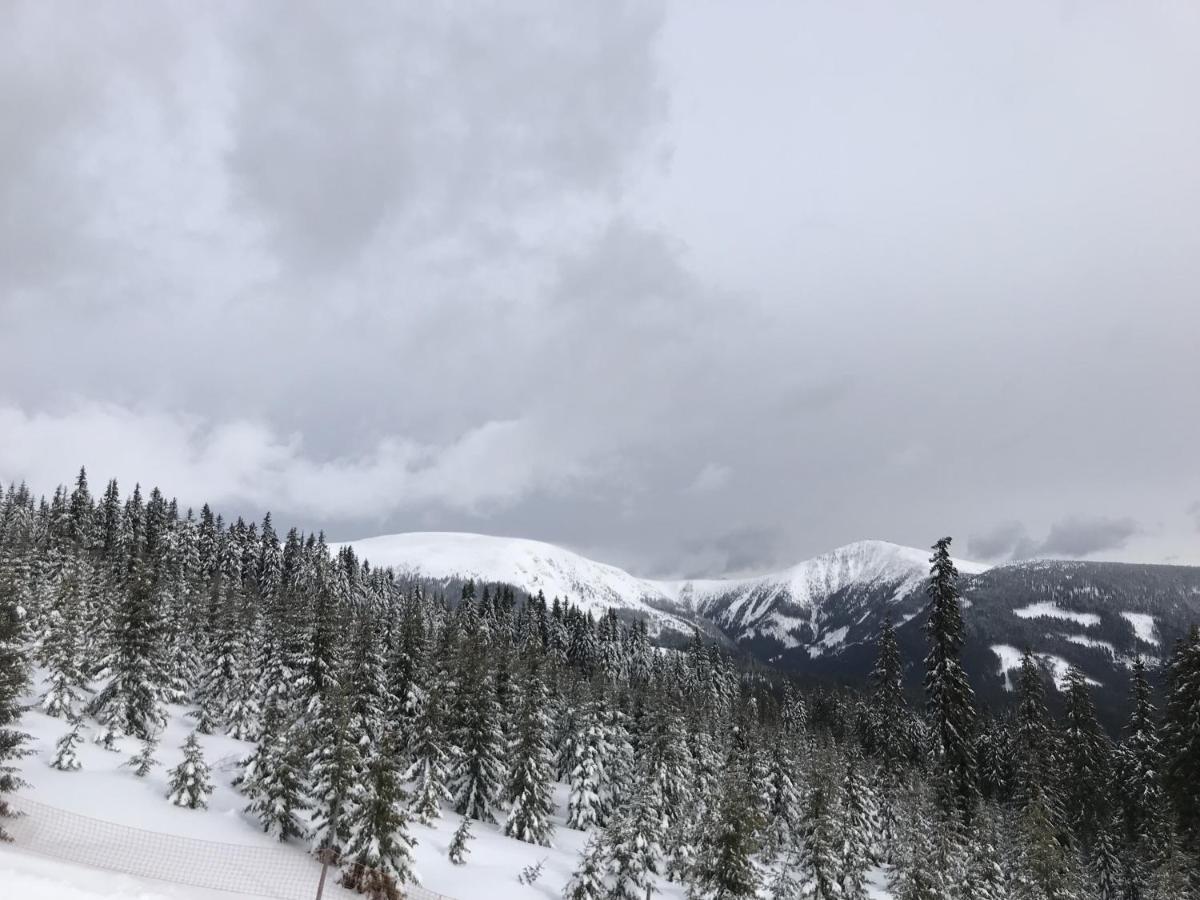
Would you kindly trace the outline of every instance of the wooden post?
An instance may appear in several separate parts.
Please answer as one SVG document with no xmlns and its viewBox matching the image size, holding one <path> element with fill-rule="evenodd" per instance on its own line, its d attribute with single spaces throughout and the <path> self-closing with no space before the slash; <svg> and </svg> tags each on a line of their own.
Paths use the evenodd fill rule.
<svg viewBox="0 0 1200 900">
<path fill-rule="evenodd" d="M 322 867 L 315 900 L 322 900 L 323 893 L 329 865 L 329 852 L 325 850 L 322 854 Z"/>
</svg>

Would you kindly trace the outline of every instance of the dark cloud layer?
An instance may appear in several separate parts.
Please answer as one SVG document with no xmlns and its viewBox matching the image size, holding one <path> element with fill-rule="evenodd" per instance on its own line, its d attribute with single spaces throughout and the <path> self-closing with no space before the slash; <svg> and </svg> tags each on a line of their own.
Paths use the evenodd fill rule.
<svg viewBox="0 0 1200 900">
<path fill-rule="evenodd" d="M 931 1 L 900 11 L 765 4 L 755 17 L 707 4 L 526 0 L 461 8 L 365 2 L 348 11 L 322 3 L 111 3 L 10 2 L 0 40 L 0 448 L 0 474 L 49 490 L 85 462 L 95 476 L 158 482 L 184 500 L 326 529 L 336 538 L 419 528 L 478 530 L 556 540 L 649 573 L 698 574 L 776 566 L 864 536 L 918 544 L 952 531 L 989 559 L 1043 553 L 1200 561 L 1191 520 L 1177 498 L 1200 496 L 1194 453 L 1200 422 L 1178 408 L 1200 376 L 1193 335 L 1200 333 L 1200 118 L 1200 14 L 1193 9 L 1012 3 L 991 12 Z"/>
<path fill-rule="evenodd" d="M 1040 541 L 1032 539 L 1024 525 L 1015 522 L 1002 524 L 991 530 L 970 536 L 968 546 L 970 553 L 984 560 L 1024 559 L 1038 557 L 1083 558 L 1125 548 L 1130 540 L 1142 532 L 1142 527 L 1130 517 L 1119 518 L 1072 516 L 1052 523 L 1046 537 Z"/>
</svg>

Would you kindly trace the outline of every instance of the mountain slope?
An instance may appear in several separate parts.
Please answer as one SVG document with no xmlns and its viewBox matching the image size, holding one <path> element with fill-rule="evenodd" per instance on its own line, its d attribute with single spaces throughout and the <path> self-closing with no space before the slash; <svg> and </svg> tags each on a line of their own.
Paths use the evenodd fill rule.
<svg viewBox="0 0 1200 900">
<path fill-rule="evenodd" d="M 752 578 L 667 581 L 639 578 L 619 568 L 594 561 L 555 545 L 535 541 L 455 533 L 417 533 L 385 536 L 352 542 L 357 552 L 376 566 L 391 566 L 401 575 L 450 588 L 468 579 L 506 583 L 529 593 L 565 598 L 597 614 L 614 607 L 624 616 L 647 616 L 656 633 L 688 634 L 693 626 L 719 633 L 759 660 L 783 669 L 822 678 L 857 682 L 867 675 L 874 660 L 874 642 L 886 617 L 893 619 L 915 689 L 926 649 L 922 627 L 929 552 L 874 540 L 844 546 L 782 571 Z M 1011 686 L 1011 673 L 1026 645 L 1036 652 L 1054 684 L 1060 683 L 1069 663 L 1079 666 L 1113 708 L 1123 703 L 1129 666 L 1138 654 L 1156 666 L 1193 622 L 1200 622 L 1200 567 L 1034 560 L 994 567 L 958 560 L 966 614 L 964 662 L 977 689 L 990 700 L 1000 699 Z"/>
<path fill-rule="evenodd" d="M 532 540 L 453 532 L 416 532 L 381 536 L 350 542 L 358 555 L 377 567 L 391 567 L 400 577 L 418 579 L 451 589 L 466 581 L 509 584 L 533 596 L 541 591 L 549 601 L 558 596 L 598 616 L 611 608 L 630 614 L 647 617 L 655 628 L 691 633 L 692 619 L 674 603 L 673 597 L 656 582 L 640 579 L 619 568 L 594 561 L 559 546 Z"/>
</svg>

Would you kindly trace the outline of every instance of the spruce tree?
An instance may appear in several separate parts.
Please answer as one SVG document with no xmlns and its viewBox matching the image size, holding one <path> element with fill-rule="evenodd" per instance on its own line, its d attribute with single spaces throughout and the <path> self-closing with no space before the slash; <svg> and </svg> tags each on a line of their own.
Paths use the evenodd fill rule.
<svg viewBox="0 0 1200 900">
<path fill-rule="evenodd" d="M 1123 824 L 1122 855 L 1125 866 L 1125 893 L 1133 899 L 1144 892 L 1149 870 L 1162 847 L 1165 801 L 1161 780 L 1163 764 L 1155 713 L 1144 662 L 1139 656 L 1134 665 L 1131 682 L 1132 711 L 1116 756 L 1116 783 L 1120 793 Z"/>
<path fill-rule="evenodd" d="M 404 884 L 419 880 L 413 868 L 412 850 L 415 843 L 408 831 L 407 795 L 399 781 L 394 737 L 385 736 L 367 763 L 363 780 L 354 793 L 347 814 L 349 837 L 344 856 L 343 885 L 365 894 L 373 900 L 400 900 Z"/>
<path fill-rule="evenodd" d="M 849 874 L 850 892 L 847 896 L 859 900 L 863 895 L 862 872 L 848 873 L 845 868 L 844 847 L 839 841 L 837 811 L 832 805 L 829 788 L 819 781 L 810 790 L 806 808 L 804 830 L 798 862 L 798 868 L 801 885 L 801 896 L 809 900 L 833 900 L 842 896 L 844 876 Z"/>
<path fill-rule="evenodd" d="M 411 765 L 404 777 L 405 781 L 413 782 L 413 813 L 422 824 L 429 825 L 441 815 L 441 803 L 452 799 L 447 783 L 450 755 L 445 733 L 444 687 L 440 675 L 435 672 L 425 696 L 421 701 L 413 726 L 413 736 L 409 751 Z"/>
<path fill-rule="evenodd" d="M 1051 724 L 1045 702 L 1045 696 L 1041 670 L 1028 647 L 1023 653 L 1017 684 L 1017 712 L 1013 751 L 1014 796 L 1019 805 L 1026 806 L 1037 801 L 1042 803 L 1044 813 L 1057 821 L 1058 812 L 1053 774 L 1055 767 L 1055 753 Z"/>
<path fill-rule="evenodd" d="M 470 824 L 472 820 L 468 817 L 464 816 L 454 833 L 448 849 L 448 857 L 451 863 L 457 865 L 465 865 L 465 856 L 470 853 L 468 842 L 473 837 L 470 830 Z"/>
<path fill-rule="evenodd" d="M 460 671 L 457 681 L 455 745 L 458 751 L 454 759 L 449 786 L 453 797 L 456 813 L 494 824 L 504 788 L 504 737 L 500 724 L 501 714 L 495 693 L 495 682 L 487 660 L 485 639 L 473 615 L 462 640 Z"/>
<path fill-rule="evenodd" d="M 843 894 L 849 900 L 866 900 L 865 881 L 868 869 L 874 862 L 875 837 L 878 830 L 878 823 L 875 800 L 855 761 L 852 757 L 847 763 L 845 775 L 842 781 L 840 815 L 838 819 L 838 841 L 841 847 L 841 867 Z"/>
<path fill-rule="evenodd" d="M 662 826 L 659 811 L 660 802 L 654 781 L 644 776 L 628 803 L 616 812 L 605 830 L 604 844 L 607 849 L 608 896 L 617 900 L 642 900 L 653 888 L 653 875 L 659 871 L 661 854 Z"/>
<path fill-rule="evenodd" d="M 935 543 L 927 592 L 930 598 L 927 630 L 931 649 L 926 659 L 925 687 L 929 715 L 934 729 L 936 764 L 944 776 L 939 782 L 945 787 L 941 801 L 943 809 L 954 807 L 969 821 L 977 799 L 976 763 L 973 743 L 976 718 L 974 695 L 960 660 L 964 637 L 957 581 L 958 573 L 949 551 L 951 538 L 945 537 Z"/>
<path fill-rule="evenodd" d="M 142 739 L 140 750 L 124 764 L 133 769 L 136 777 L 146 777 L 159 762 L 154 756 L 158 742 L 156 737 L 148 737 Z"/>
<path fill-rule="evenodd" d="M 254 753 L 246 762 L 238 785 L 250 800 L 244 811 L 255 816 L 260 821 L 263 831 L 282 841 L 295 837 L 301 837 L 306 833 L 297 815 L 308 807 L 304 797 L 303 749 L 295 734 L 280 721 L 271 721 L 267 726 Z"/>
<path fill-rule="evenodd" d="M 520 708 L 516 723 L 516 733 L 511 748 L 511 762 L 507 796 L 510 806 L 504 829 L 506 835 L 530 843 L 549 846 L 553 830 L 552 763 L 548 740 L 549 721 L 547 713 L 548 695 L 535 662 L 531 662 L 524 681 Z"/>
<path fill-rule="evenodd" d="M 347 725 L 349 717 L 344 691 L 337 684 L 329 684 L 327 702 L 317 704 L 317 718 L 310 726 L 312 731 L 308 743 L 310 749 L 306 761 L 309 774 L 308 799 L 313 812 L 309 840 L 311 848 L 320 858 L 339 859 L 350 837 L 349 814 L 352 795 L 363 765 L 357 746 L 351 739 Z"/>
<path fill-rule="evenodd" d="M 759 878 L 753 859 L 759 849 L 758 836 L 761 825 L 761 815 L 756 806 L 756 798 L 745 790 L 744 772 L 734 759 L 729 759 L 720 792 L 703 825 L 697 856 L 692 872 L 690 896 L 710 900 L 754 897 L 759 886 Z"/>
<path fill-rule="evenodd" d="M 81 764 L 76 757 L 76 749 L 82 741 L 82 736 L 80 732 L 81 724 L 77 721 L 56 743 L 56 753 L 50 764 L 51 767 L 62 771 L 73 771 L 81 769 Z"/>
<path fill-rule="evenodd" d="M 1162 746 L 1164 757 L 1164 785 L 1168 792 L 1185 841 L 1185 847 L 1200 855 L 1200 626 L 1193 625 L 1188 635 L 1177 647 L 1170 662 L 1167 697 L 1162 728 Z"/>
<path fill-rule="evenodd" d="M 581 854 L 579 864 L 564 888 L 562 896 L 566 900 L 607 900 L 608 891 L 605 880 L 607 853 L 602 841 L 597 835 L 593 833 Z"/>
<path fill-rule="evenodd" d="M 198 742 L 196 732 L 192 731 L 182 747 L 184 758 L 170 773 L 168 798 L 176 805 L 193 809 L 207 809 L 207 799 L 213 790 L 209 769 L 204 759 L 202 749 Z"/>
<path fill-rule="evenodd" d="M 5 797 L 24 785 L 14 762 L 30 753 L 24 746 L 29 737 L 15 728 L 21 716 L 20 698 L 27 682 L 27 660 L 25 646 L 25 610 L 19 602 L 15 570 L 0 559 L 0 841 L 10 840 L 2 825 L 3 819 L 13 814 Z"/>
<path fill-rule="evenodd" d="M 1111 776 L 1112 756 L 1111 744 L 1099 724 L 1085 677 L 1077 667 L 1071 665 L 1064 680 L 1066 691 L 1062 740 L 1063 754 L 1062 771 L 1063 805 L 1073 832 L 1082 847 L 1090 848 L 1109 821 L 1111 813 L 1107 787 Z"/>
</svg>

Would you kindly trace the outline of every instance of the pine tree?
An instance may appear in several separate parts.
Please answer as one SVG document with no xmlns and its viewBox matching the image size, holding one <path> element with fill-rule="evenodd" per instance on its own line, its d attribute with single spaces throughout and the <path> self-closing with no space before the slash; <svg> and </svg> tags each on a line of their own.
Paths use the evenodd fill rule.
<svg viewBox="0 0 1200 900">
<path fill-rule="evenodd" d="M 548 740 L 549 719 L 547 715 L 548 695 L 535 663 L 531 663 L 525 679 L 516 727 L 516 735 L 512 744 L 508 794 L 510 808 L 504 828 L 504 834 L 526 842 L 548 846 L 553 830 L 552 763 Z"/>
<path fill-rule="evenodd" d="M 781 855 L 771 871 L 771 876 L 767 889 L 770 900 L 797 900 L 801 895 L 802 886 L 796 875 L 799 866 L 799 862 L 793 851 L 790 855 Z"/>
<path fill-rule="evenodd" d="M 1089 871 L 1096 900 L 1118 900 L 1122 897 L 1123 867 L 1119 856 L 1120 834 L 1120 824 L 1115 819 L 1097 832 L 1089 856 Z"/>
<path fill-rule="evenodd" d="M 76 748 L 82 741 L 82 736 L 80 732 L 81 724 L 77 721 L 56 743 L 56 753 L 50 764 L 51 767 L 62 771 L 73 771 L 81 769 L 81 764 L 76 757 Z"/>
<path fill-rule="evenodd" d="M 0 821 L 13 815 L 5 797 L 25 784 L 17 773 L 15 761 L 30 753 L 24 746 L 29 737 L 14 727 L 21 716 L 20 698 L 27 681 L 27 661 L 24 641 L 25 635 L 25 610 L 20 603 L 14 568 L 0 557 Z M 0 823 L 0 842 L 11 840 Z"/>
<path fill-rule="evenodd" d="M 170 773 L 168 798 L 176 805 L 194 809 L 207 809 L 207 799 L 213 790 L 209 769 L 203 758 L 203 752 L 193 730 L 182 747 L 184 758 Z"/>
<path fill-rule="evenodd" d="M 868 867 L 874 862 L 874 839 L 878 829 L 876 805 L 868 787 L 861 775 L 855 762 L 852 758 L 847 764 L 841 790 L 841 814 L 838 821 L 839 842 L 841 847 L 841 864 L 843 895 L 849 900 L 866 900 L 865 881 Z"/>
<path fill-rule="evenodd" d="M 607 849 L 609 896 L 615 900 L 642 900 L 653 887 L 652 876 L 658 872 L 661 853 L 661 836 L 662 824 L 659 811 L 660 804 L 655 783 L 649 777 L 642 777 L 638 788 L 628 803 L 612 818 L 605 831 L 604 845 Z"/>
<path fill-rule="evenodd" d="M 1111 776 L 1112 752 L 1109 740 L 1099 725 L 1085 677 L 1077 667 L 1071 665 L 1065 679 L 1065 702 L 1062 745 L 1064 754 L 1061 781 L 1064 791 L 1063 805 L 1073 832 L 1082 847 L 1089 848 L 1106 825 L 1111 815 L 1107 787 Z"/>
<path fill-rule="evenodd" d="M 565 900 L 606 900 L 608 894 L 605 878 L 607 853 L 602 840 L 594 833 L 581 854 L 579 864 L 566 885 L 562 895 Z"/>
<path fill-rule="evenodd" d="M 158 760 L 154 757 L 154 753 L 157 748 L 157 739 L 153 737 L 142 738 L 140 751 L 129 759 L 125 765 L 131 767 L 137 777 L 146 777 L 153 768 L 159 764 Z"/>
<path fill-rule="evenodd" d="M 935 732 L 935 750 L 938 766 L 945 776 L 941 781 L 945 788 L 942 809 L 954 807 L 967 819 L 972 815 L 977 796 L 976 763 L 973 743 L 976 715 L 973 693 L 960 660 L 964 637 L 957 583 L 958 573 L 949 552 L 951 538 L 945 537 L 936 542 L 931 560 L 931 577 L 927 591 L 930 599 L 927 629 L 931 647 L 926 660 L 925 688 L 929 713 Z"/>
<path fill-rule="evenodd" d="M 1061 842 L 1044 794 L 1035 792 L 1025 804 L 1020 819 L 1020 852 L 1018 860 L 1018 874 L 1013 887 L 1013 900 L 1076 900 L 1078 896 L 1079 874 L 1076 870 L 1074 856 Z"/>
<path fill-rule="evenodd" d="M 745 790 L 744 772 L 734 759 L 729 759 L 720 795 L 707 817 L 702 829 L 701 842 L 693 870 L 690 896 L 703 899 L 747 898 L 754 897 L 759 885 L 758 875 L 753 859 L 759 848 L 757 835 L 762 824 L 755 797 Z"/>
<path fill-rule="evenodd" d="M 400 900 L 405 883 L 419 880 L 413 868 L 412 851 L 415 842 L 408 832 L 407 796 L 397 776 L 395 740 L 386 736 L 367 763 L 362 783 L 357 787 L 347 813 L 349 838 L 345 851 L 345 867 L 341 882 L 345 886 L 365 894 L 373 900 Z"/>
<path fill-rule="evenodd" d="M 465 865 L 465 856 L 470 853 L 468 842 L 472 837 L 470 830 L 471 817 L 463 816 L 460 824 L 454 833 L 448 852 L 448 857 L 451 863 L 458 865 Z"/>
<path fill-rule="evenodd" d="M 461 671 L 457 680 L 457 697 L 455 741 L 458 751 L 455 757 L 450 778 L 450 788 L 457 813 L 489 823 L 496 822 L 496 809 L 502 798 L 505 776 L 503 761 L 504 753 L 504 738 L 500 723 L 501 715 L 495 692 L 495 681 L 486 660 L 486 645 L 477 623 L 472 620 L 463 636 Z"/>
<path fill-rule="evenodd" d="M 1170 796 L 1181 830 L 1193 852 L 1200 853 L 1200 745 L 1200 626 L 1193 625 L 1186 639 L 1180 642 L 1172 656 L 1169 671 L 1168 690 L 1162 730 L 1162 748 L 1164 756 L 1164 784 Z"/>
<path fill-rule="evenodd" d="M 567 823 L 568 827 L 580 830 L 587 830 L 603 823 L 604 814 L 603 793 L 605 789 L 604 761 L 609 749 L 605 728 L 600 718 L 599 709 L 600 703 L 596 701 L 588 705 L 579 721 L 580 732 L 572 743 L 574 760 L 570 772 L 571 789 L 569 794 Z"/>
<path fill-rule="evenodd" d="M 420 704 L 413 728 L 413 737 L 410 748 L 411 765 L 404 777 L 405 781 L 414 782 L 413 813 L 422 824 L 429 825 L 441 815 L 441 803 L 452 799 L 447 783 L 450 756 L 445 737 L 444 708 L 444 689 L 440 675 L 434 674 L 425 697 Z"/>
<path fill-rule="evenodd" d="M 162 662 L 161 619 L 157 592 L 159 580 L 155 559 L 154 533 L 138 522 L 139 504 L 135 502 L 129 542 L 134 548 L 129 568 L 126 587 L 119 595 L 112 638 L 113 652 L 102 673 L 108 680 L 89 706 L 89 712 L 103 723 L 110 724 L 119 732 L 140 738 L 148 736 L 166 725 L 164 704 L 166 687 Z"/>
<path fill-rule="evenodd" d="M 1134 663 L 1131 688 L 1133 709 L 1116 756 L 1116 783 L 1120 789 L 1123 826 L 1121 853 L 1125 868 L 1124 889 L 1126 896 L 1135 900 L 1144 892 L 1149 868 L 1161 849 L 1165 798 L 1160 778 L 1163 766 L 1155 714 L 1144 662 L 1140 657 Z"/>
<path fill-rule="evenodd" d="M 804 831 L 798 863 L 802 897 L 806 900 L 835 900 L 843 895 L 844 858 L 837 832 L 836 811 L 832 806 L 829 789 L 823 784 L 819 783 L 811 787 L 806 807 Z M 852 892 L 847 896 L 858 898 L 862 896 L 862 874 L 856 871 L 850 880 Z"/>
<path fill-rule="evenodd" d="M 311 746 L 306 762 L 310 774 L 308 796 L 313 813 L 309 839 L 310 845 L 320 858 L 339 859 L 350 837 L 349 827 L 351 798 L 362 764 L 357 745 L 351 740 L 347 726 L 349 714 L 343 690 L 337 684 L 330 684 L 327 703 L 317 704 L 317 719 L 311 724 L 312 732 L 307 746 Z"/>
<path fill-rule="evenodd" d="M 1045 703 L 1045 695 L 1041 671 L 1031 651 L 1027 648 L 1023 654 L 1017 684 L 1017 712 L 1014 742 L 1014 796 L 1019 805 L 1026 806 L 1036 801 L 1042 804 L 1044 814 L 1057 820 L 1057 808 L 1052 790 L 1052 777 L 1055 759 L 1051 725 Z"/>
<path fill-rule="evenodd" d="M 280 721 L 272 721 L 268 723 L 254 754 L 247 760 L 238 786 L 251 799 L 244 811 L 257 817 L 264 831 L 282 841 L 303 836 L 305 831 L 296 815 L 307 808 L 304 796 L 304 778 L 301 768 L 303 761 L 302 747 L 295 734 Z"/>
<path fill-rule="evenodd" d="M 804 799 L 792 776 L 798 768 L 790 735 L 781 728 L 775 734 L 768 760 L 767 781 L 766 821 L 764 851 L 769 859 L 794 846 L 799 835 Z"/>
</svg>

